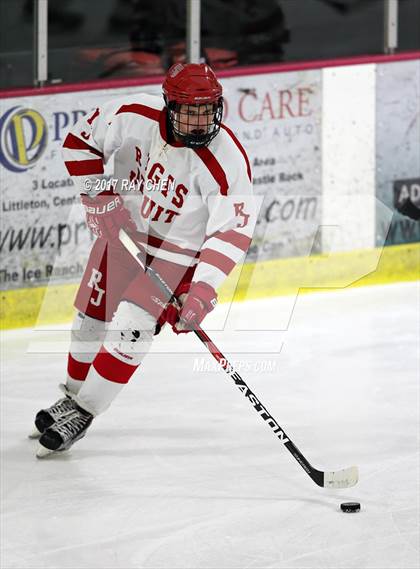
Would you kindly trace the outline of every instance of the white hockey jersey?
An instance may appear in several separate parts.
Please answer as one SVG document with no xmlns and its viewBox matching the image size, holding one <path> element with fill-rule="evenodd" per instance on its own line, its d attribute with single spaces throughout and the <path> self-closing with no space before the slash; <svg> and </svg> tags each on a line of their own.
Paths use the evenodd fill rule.
<svg viewBox="0 0 420 569">
<path fill-rule="evenodd" d="M 169 143 L 167 135 L 167 114 L 163 99 L 154 95 L 141 94 L 112 102 L 84 117 L 72 128 L 63 145 L 64 160 L 69 173 L 81 192 L 92 196 L 105 189 L 104 165 L 114 155 L 113 189 L 122 195 L 138 229 L 137 239 L 152 256 L 186 266 L 196 266 L 194 282 L 203 281 L 217 289 L 236 264 L 240 261 L 249 247 L 256 221 L 257 210 L 252 192 L 251 168 L 245 151 L 230 129 L 225 124 L 207 148 L 190 149 L 177 142 Z"/>
</svg>

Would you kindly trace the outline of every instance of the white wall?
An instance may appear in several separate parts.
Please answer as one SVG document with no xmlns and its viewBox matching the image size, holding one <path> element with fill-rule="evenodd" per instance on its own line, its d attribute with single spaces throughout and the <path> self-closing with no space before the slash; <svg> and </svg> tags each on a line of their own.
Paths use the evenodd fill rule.
<svg viewBox="0 0 420 569">
<path fill-rule="evenodd" d="M 322 77 L 323 86 L 322 141 L 323 196 L 322 203 L 322 247 L 324 252 L 342 251 L 373 247 L 375 243 L 375 71 L 375 64 L 368 64 L 324 69 Z"/>
</svg>

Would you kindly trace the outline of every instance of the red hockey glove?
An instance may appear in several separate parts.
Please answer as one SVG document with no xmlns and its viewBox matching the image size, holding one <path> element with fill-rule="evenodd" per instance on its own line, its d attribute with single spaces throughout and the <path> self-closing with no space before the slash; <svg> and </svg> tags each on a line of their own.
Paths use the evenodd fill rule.
<svg viewBox="0 0 420 569">
<path fill-rule="evenodd" d="M 181 333 L 187 333 L 195 329 L 202 321 L 207 314 L 212 311 L 217 302 L 217 295 L 214 289 L 206 283 L 200 281 L 189 285 L 180 286 L 177 292 L 179 296 L 178 297 L 182 304 L 181 310 L 171 303 L 166 310 L 166 321 L 171 324 L 174 332 L 178 334 Z"/>
<path fill-rule="evenodd" d="M 86 212 L 86 223 L 92 233 L 97 237 L 106 239 L 110 241 L 118 239 L 119 230 L 123 228 L 129 231 L 135 231 L 136 227 L 131 218 L 130 212 L 124 207 L 123 198 L 118 194 L 104 194 L 98 195 L 92 198 L 82 193 L 81 200 Z"/>
</svg>

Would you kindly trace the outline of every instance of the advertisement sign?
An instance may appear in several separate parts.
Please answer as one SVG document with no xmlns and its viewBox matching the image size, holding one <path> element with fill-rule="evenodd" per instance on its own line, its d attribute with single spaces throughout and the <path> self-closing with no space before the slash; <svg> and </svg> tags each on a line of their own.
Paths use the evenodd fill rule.
<svg viewBox="0 0 420 569">
<path fill-rule="evenodd" d="M 254 193 L 265 196 L 251 247 L 247 257 L 248 261 L 265 260 L 282 257 L 308 255 L 314 248 L 314 238 L 321 221 L 321 70 L 311 70 L 231 78 L 225 81 L 227 100 L 227 122 L 247 150 L 252 167 Z"/>
<path fill-rule="evenodd" d="M 409 200 L 420 209 L 420 177 L 416 178 L 402 180 L 398 180 L 394 181 L 393 188 L 393 202 L 395 208 L 400 207 L 405 201 Z"/>
<path fill-rule="evenodd" d="M 79 203 L 79 193 L 65 167 L 61 154 L 62 143 L 69 130 L 82 116 L 111 99 L 141 91 L 146 88 L 128 88 L 99 91 L 69 93 L 0 100 L 0 185 L 1 189 L 0 266 L 0 286 L 2 290 L 44 285 L 50 282 L 56 284 L 77 282 L 82 275 L 92 242 L 92 237 L 85 224 L 83 211 Z M 147 92 L 160 92 L 157 86 L 147 86 Z M 112 175 L 112 161 L 107 166 L 107 174 Z"/>
<path fill-rule="evenodd" d="M 161 93 L 161 85 L 148 85 L 143 87 L 68 93 L 0 100 L 0 181 L 1 185 L 0 272 L 0 286 L 2 290 L 43 285 L 51 281 L 55 284 L 77 282 L 83 272 L 92 241 L 86 226 L 77 191 L 65 168 L 61 155 L 61 147 L 66 134 L 82 115 L 112 99 L 137 92 Z M 277 73 L 223 79 L 225 94 L 225 122 L 235 133 L 247 151 L 250 159 L 255 193 L 265 196 L 258 225 L 247 261 L 264 260 L 280 257 L 306 255 L 311 250 L 315 233 L 320 221 L 321 167 L 321 91 L 320 70 Z M 112 164 L 108 164 L 107 174 L 112 175 Z"/>
<path fill-rule="evenodd" d="M 409 198 L 415 203 L 419 203 L 420 153 L 420 60 L 413 60 L 404 62 L 381 64 L 377 66 L 376 110 L 377 114 L 376 127 L 377 155 L 377 198 L 395 211 L 389 228 L 378 211 L 376 222 L 376 242 L 378 246 L 386 240 L 387 245 L 407 243 L 420 241 L 420 224 L 401 214 L 395 209 L 399 201 Z"/>
</svg>

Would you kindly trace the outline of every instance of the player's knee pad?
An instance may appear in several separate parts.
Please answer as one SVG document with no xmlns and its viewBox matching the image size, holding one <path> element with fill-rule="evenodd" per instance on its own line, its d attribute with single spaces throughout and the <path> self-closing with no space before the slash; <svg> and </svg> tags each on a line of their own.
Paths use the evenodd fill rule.
<svg viewBox="0 0 420 569">
<path fill-rule="evenodd" d="M 115 357 L 131 365 L 139 365 L 149 350 L 152 343 L 156 325 L 156 318 L 142 308 L 130 302 L 124 301 L 120 304 L 108 328 L 105 339 L 104 344 L 105 349 Z"/>
<path fill-rule="evenodd" d="M 78 312 L 74 319 L 71 332 L 71 348 L 70 350 L 72 354 L 96 354 L 104 339 L 105 335 L 105 329 L 106 323 Z"/>
</svg>

